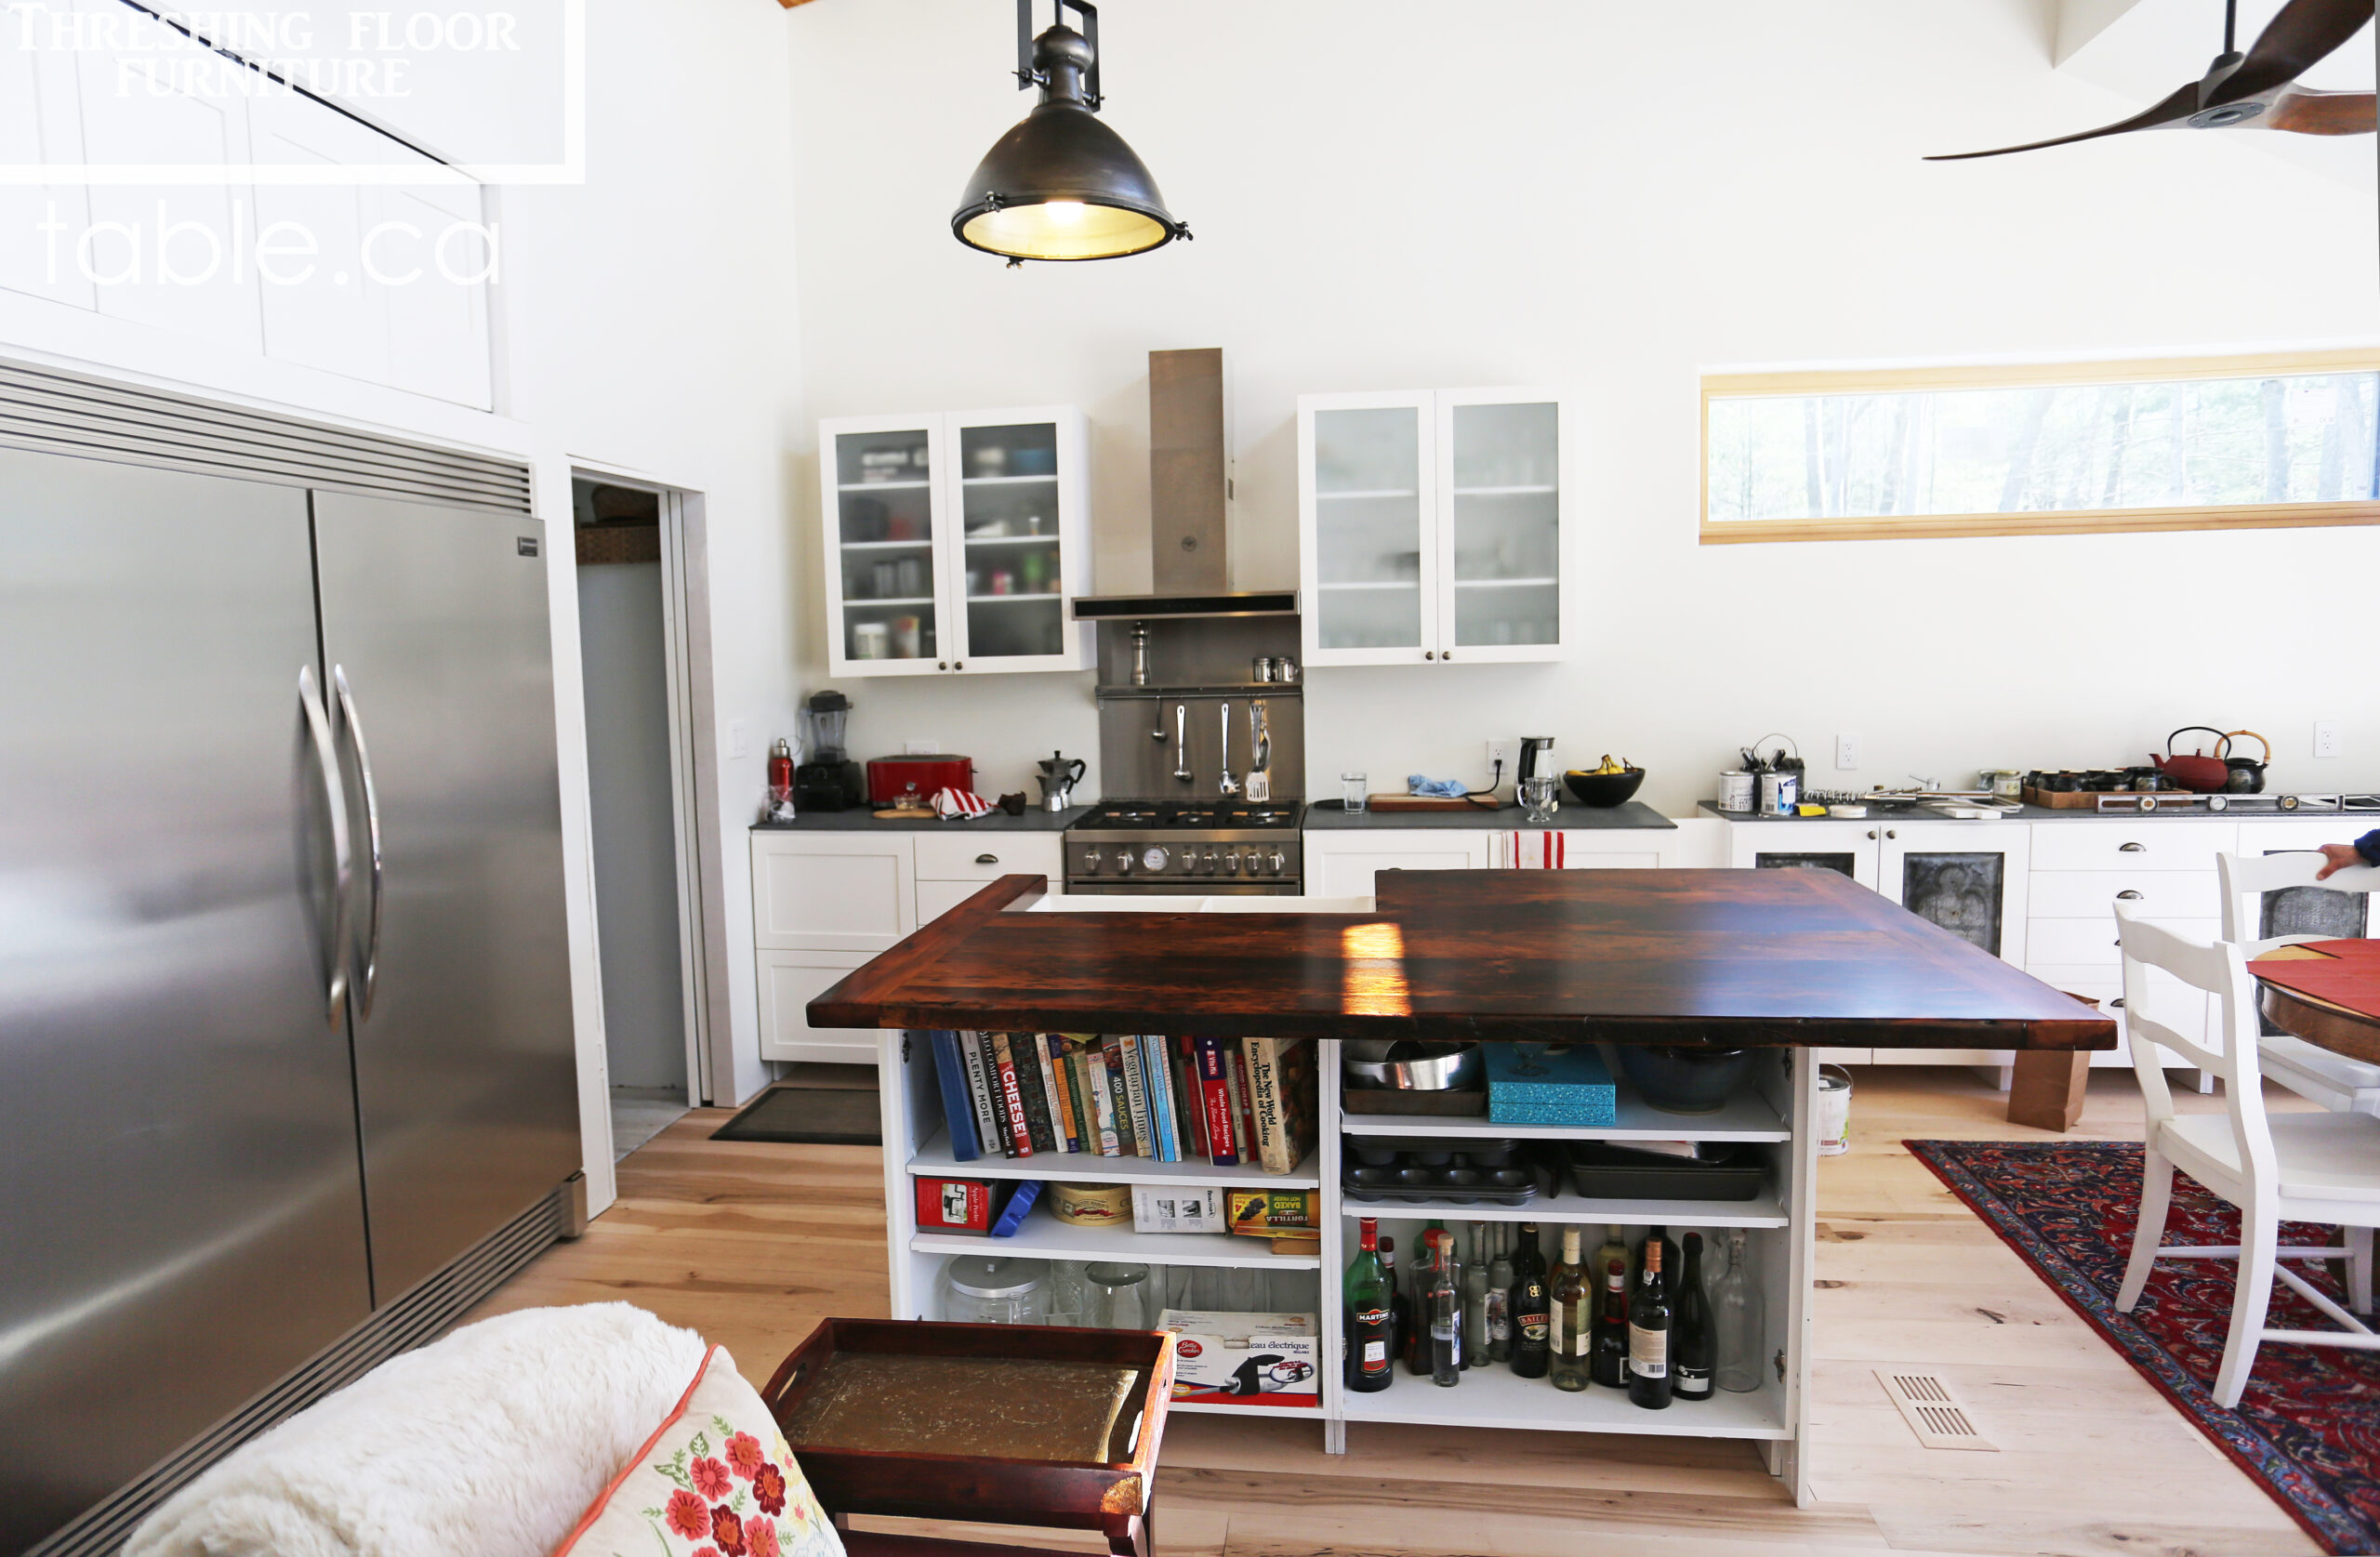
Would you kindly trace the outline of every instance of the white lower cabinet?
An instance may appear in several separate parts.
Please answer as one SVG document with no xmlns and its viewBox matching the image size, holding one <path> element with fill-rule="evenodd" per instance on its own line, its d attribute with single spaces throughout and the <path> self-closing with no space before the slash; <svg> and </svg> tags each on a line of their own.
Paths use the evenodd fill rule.
<svg viewBox="0 0 2380 1557">
<path fill-rule="evenodd" d="M 1488 831 L 1411 828 L 1393 831 L 1308 830 L 1302 834 L 1307 870 L 1307 894 L 1333 897 L 1374 895 L 1376 873 L 1384 870 L 1485 869 L 1489 867 Z"/>
<path fill-rule="evenodd" d="M 1062 891 L 1063 864 L 1059 833 L 965 833 L 965 824 L 950 824 L 951 831 L 864 830 L 800 832 L 760 829 L 751 833 L 753 901 L 761 1057 L 771 1061 L 874 1062 L 878 1031 L 814 1029 L 806 1022 L 805 1006 L 848 973 L 1008 873 L 1040 874 Z"/>
</svg>

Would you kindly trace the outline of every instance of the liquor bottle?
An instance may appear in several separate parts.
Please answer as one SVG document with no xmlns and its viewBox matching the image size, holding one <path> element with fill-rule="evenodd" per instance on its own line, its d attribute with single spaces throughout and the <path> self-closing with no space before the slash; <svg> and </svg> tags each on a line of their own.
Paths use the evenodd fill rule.
<svg viewBox="0 0 2380 1557">
<path fill-rule="evenodd" d="M 1677 1244 L 1668 1235 L 1665 1226 L 1654 1225 L 1649 1228 L 1645 1237 L 1638 1241 L 1629 1271 L 1632 1292 L 1642 1273 L 1646 1248 L 1656 1240 L 1662 1248 L 1663 1271 L 1668 1273 L 1670 1284 L 1673 1293 L 1676 1273 L 1679 1269 L 1681 1252 Z"/>
<path fill-rule="evenodd" d="M 1420 1242 L 1405 1288 L 1405 1318 L 1400 1327 L 1399 1347 L 1408 1372 L 1426 1378 L 1432 1371 L 1429 1328 L 1428 1295 L 1432 1273 L 1434 1229 L 1425 1228 L 1420 1234 Z"/>
<path fill-rule="evenodd" d="M 1593 1299 L 1580 1260 L 1580 1241 L 1578 1228 L 1566 1227 L 1563 1236 L 1562 1260 L 1551 1273 L 1549 1293 L 1551 1372 L 1554 1387 L 1567 1391 L 1584 1391 L 1589 1381 L 1589 1346 Z"/>
<path fill-rule="evenodd" d="M 1442 1387 L 1453 1387 L 1461 1382 L 1462 1340 L 1461 1294 L 1450 1235 L 1442 1229 L 1429 1232 L 1431 1272 L 1427 1300 L 1433 1381 Z"/>
<path fill-rule="evenodd" d="M 1748 1269 L 1747 1234 L 1739 1229 L 1729 1234 L 1728 1265 L 1710 1295 L 1716 1345 L 1716 1381 L 1721 1389 L 1739 1393 L 1757 1392 L 1762 1386 L 1765 1370 L 1765 1310 L 1762 1293 Z"/>
<path fill-rule="evenodd" d="M 1683 1240 L 1684 1260 L 1673 1302 L 1672 1349 L 1673 1392 L 1677 1399 L 1699 1401 L 1712 1399 L 1715 1368 L 1715 1341 L 1709 1302 L 1701 1282 L 1702 1236 L 1689 1232 Z"/>
<path fill-rule="evenodd" d="M 1595 1384 L 1623 1390 L 1628 1386 L 1629 1339 L 1627 1315 L 1627 1263 L 1624 1256 L 1614 1256 L 1605 1263 L 1601 1305 L 1596 1314 L 1591 1358 L 1591 1378 Z"/>
<path fill-rule="evenodd" d="M 1625 1228 L 1619 1224 L 1607 1224 L 1606 1240 L 1595 1250 L 1589 1268 L 1591 1281 L 1599 1287 L 1611 1260 L 1618 1259 L 1623 1261 L 1624 1268 L 1633 1270 L 1633 1266 L 1629 1264 L 1630 1251 L 1625 1239 Z"/>
<path fill-rule="evenodd" d="M 1498 1223 L 1495 1228 L 1493 1251 L 1487 1273 L 1487 1289 L 1484 1301 L 1487 1319 L 1488 1356 L 1492 1361 L 1509 1364 L 1514 1356 L 1510 1300 L 1515 1273 L 1511 1250 L 1513 1229 L 1510 1223 Z"/>
<path fill-rule="evenodd" d="M 1645 1245 L 1645 1263 L 1630 1301 L 1628 1316 L 1629 1342 L 1629 1395 L 1632 1403 L 1642 1408 L 1661 1409 L 1670 1405 L 1673 1392 L 1669 1352 L 1672 1336 L 1672 1310 L 1662 1255 L 1667 1239 L 1656 1237 Z"/>
<path fill-rule="evenodd" d="M 1492 1224 L 1474 1223 L 1470 1260 L 1461 1267 L 1464 1341 L 1462 1362 L 1466 1368 L 1484 1366 L 1489 1359 L 1489 1338 L 1487 1297 L 1489 1289 L 1487 1251 L 1483 1247 L 1492 1230 Z"/>
<path fill-rule="evenodd" d="M 1468 1313 L 1466 1300 L 1466 1262 L 1463 1257 L 1462 1237 L 1459 1228 L 1441 1228 L 1437 1232 L 1443 1274 L 1453 1294 L 1456 1348 L 1456 1365 L 1459 1369 L 1470 1366 Z"/>
<path fill-rule="evenodd" d="M 1411 1326 L 1411 1310 L 1409 1299 L 1401 1283 L 1396 1265 L 1395 1238 L 1382 1235 L 1378 1240 L 1381 1258 L 1390 1292 L 1392 1321 L 1389 1355 L 1393 1361 L 1402 1356 Z"/>
<path fill-rule="evenodd" d="M 1547 1272 L 1540 1247 L 1537 1223 L 1524 1221 L 1519 1228 L 1520 1245 L 1514 1263 L 1514 1274 L 1509 1302 L 1514 1339 L 1512 1367 L 1515 1376 L 1531 1379 L 1543 1378 L 1548 1374 L 1550 1356 L 1550 1296 L 1547 1286 Z"/>
<path fill-rule="evenodd" d="M 1394 1379 L 1394 1318 L 1391 1301 L 1394 1283 L 1379 1254 L 1376 1219 L 1363 1217 L 1360 1221 L 1359 1251 L 1345 1272 L 1343 1288 L 1345 1306 L 1346 1388 L 1358 1392 L 1372 1392 L 1387 1389 Z"/>
</svg>

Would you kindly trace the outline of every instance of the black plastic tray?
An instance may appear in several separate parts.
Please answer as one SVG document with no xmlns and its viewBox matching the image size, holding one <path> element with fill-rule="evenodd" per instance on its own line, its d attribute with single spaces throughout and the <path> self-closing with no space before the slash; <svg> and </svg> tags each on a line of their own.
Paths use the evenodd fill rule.
<svg viewBox="0 0 2380 1557">
<path fill-rule="evenodd" d="M 1342 1196 L 1350 1201 L 1367 1204 L 1383 1202 L 1417 1204 L 1520 1206 L 1533 1199 L 1539 1192 L 1537 1174 L 1519 1167 L 1495 1170 L 1440 1168 L 1347 1168 L 1342 1175 Z"/>
<path fill-rule="evenodd" d="M 1568 1170 L 1575 1192 L 1581 1197 L 1602 1199 L 1664 1199 L 1737 1201 L 1753 1198 L 1761 1192 L 1766 1177 L 1766 1164 L 1760 1156 L 1733 1150 L 1716 1160 L 1657 1160 L 1600 1142 L 1577 1142 L 1570 1146 Z"/>
</svg>

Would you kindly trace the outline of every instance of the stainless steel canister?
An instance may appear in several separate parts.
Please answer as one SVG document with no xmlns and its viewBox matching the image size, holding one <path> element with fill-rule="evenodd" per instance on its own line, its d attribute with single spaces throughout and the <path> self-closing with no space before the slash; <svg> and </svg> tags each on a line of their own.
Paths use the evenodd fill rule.
<svg viewBox="0 0 2380 1557">
<path fill-rule="evenodd" d="M 1252 662 L 1252 681 L 1259 683 L 1271 683 L 1275 679 L 1275 660 L 1270 656 L 1256 656 Z"/>
</svg>

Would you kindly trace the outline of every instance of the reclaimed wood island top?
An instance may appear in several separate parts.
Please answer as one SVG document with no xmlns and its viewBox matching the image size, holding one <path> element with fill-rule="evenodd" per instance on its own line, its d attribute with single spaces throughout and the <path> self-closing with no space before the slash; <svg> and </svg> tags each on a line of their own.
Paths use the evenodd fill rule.
<svg viewBox="0 0 2380 1557">
<path fill-rule="evenodd" d="M 2099 1050 L 2115 1047 L 2115 1022 L 1845 877 L 1818 870 L 1679 869 L 1675 870 L 1381 872 L 1371 913 L 1274 911 L 1249 898 L 1250 912 L 1133 911 L 1104 898 L 1100 911 L 1027 912 L 1048 890 L 1042 876 L 1006 876 L 850 974 L 807 1008 L 813 1027 L 1028 1030 L 1382 1038 L 1598 1040 L 1676 1045 Z"/>
</svg>

